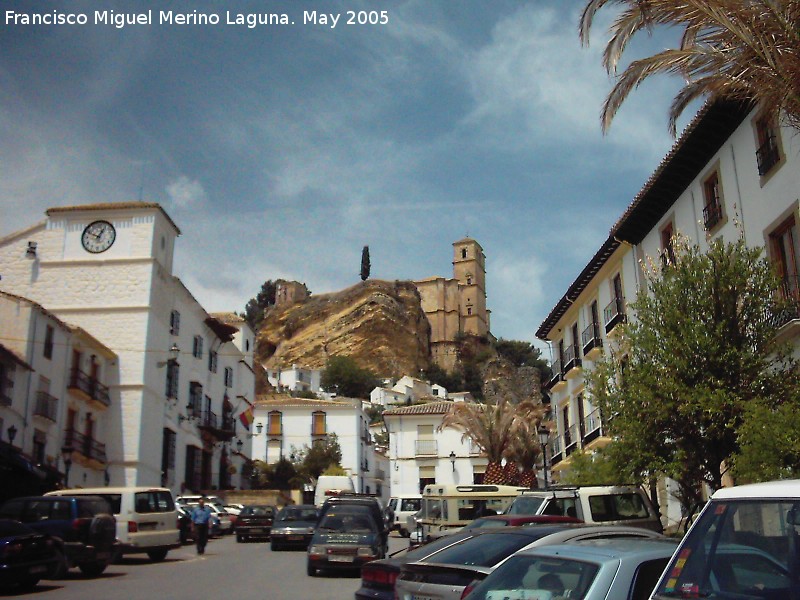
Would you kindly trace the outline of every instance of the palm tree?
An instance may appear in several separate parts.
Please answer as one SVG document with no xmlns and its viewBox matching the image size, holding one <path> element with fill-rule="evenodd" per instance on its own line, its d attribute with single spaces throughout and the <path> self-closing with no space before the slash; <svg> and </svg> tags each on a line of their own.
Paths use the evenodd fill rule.
<svg viewBox="0 0 800 600">
<path fill-rule="evenodd" d="M 516 422 L 529 416 L 536 406 L 531 403 L 526 402 L 515 405 L 502 398 L 496 402 L 483 404 L 479 403 L 457 403 L 444 418 L 439 430 L 449 427 L 462 431 L 462 442 L 469 439 L 485 453 L 489 460 L 484 478 L 484 483 L 503 484 L 506 480 L 501 464 L 509 449 Z"/>
<path fill-rule="evenodd" d="M 620 4 L 623 8 L 611 27 L 611 37 L 604 50 L 603 63 L 608 73 L 616 75 L 619 60 L 632 37 L 642 29 L 650 31 L 655 25 L 678 26 L 683 30 L 680 46 L 631 62 L 616 82 L 604 103 L 601 116 L 602 130 L 607 131 L 616 113 L 631 91 L 651 75 L 669 73 L 681 76 L 686 83 L 673 100 L 669 115 L 669 128 L 672 135 L 676 136 L 676 121 L 689 103 L 700 97 L 751 102 L 761 105 L 774 118 L 782 112 L 789 125 L 800 129 L 800 0 L 589 0 L 580 19 L 579 34 L 582 43 L 588 44 L 590 30 L 597 11 L 608 4 Z"/>
<path fill-rule="evenodd" d="M 542 454 L 542 447 L 538 439 L 537 431 L 547 410 L 543 405 L 533 405 L 526 413 L 515 420 L 511 433 L 509 446 L 506 452 L 506 459 L 517 467 L 522 469 L 517 482 L 520 486 L 532 488 L 536 477 L 535 465 Z"/>
</svg>

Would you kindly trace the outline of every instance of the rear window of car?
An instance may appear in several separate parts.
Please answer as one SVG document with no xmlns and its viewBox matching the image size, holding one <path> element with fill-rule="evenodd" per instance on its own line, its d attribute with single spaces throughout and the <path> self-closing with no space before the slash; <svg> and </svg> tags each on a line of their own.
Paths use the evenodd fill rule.
<svg viewBox="0 0 800 600">
<path fill-rule="evenodd" d="M 121 494 L 95 494 L 93 495 L 98 496 L 107 502 L 111 509 L 111 513 L 116 515 L 121 513 Z"/>
<path fill-rule="evenodd" d="M 313 522 L 317 520 L 318 516 L 318 510 L 307 508 L 303 509 L 294 507 L 284 507 L 278 514 L 277 519 L 281 521 L 302 521 Z"/>
<path fill-rule="evenodd" d="M 412 498 L 410 499 L 401 499 L 401 511 L 411 511 L 415 512 L 419 510 L 421 503 L 421 499 Z"/>
<path fill-rule="evenodd" d="M 240 516 L 271 516 L 274 514 L 274 510 L 272 506 L 247 506 L 240 511 Z"/>
<path fill-rule="evenodd" d="M 647 508 L 641 496 L 635 493 L 626 493 L 622 494 L 598 495 L 589 497 L 589 504 L 592 515 L 592 519 L 597 522 L 620 520 L 627 520 L 647 518 L 649 515 Z"/>
<path fill-rule="evenodd" d="M 535 540 L 535 538 L 525 535 L 493 533 L 488 533 L 470 538 L 459 544 L 444 549 L 428 558 L 428 562 L 482 566 L 486 567 L 493 566 L 503 559 Z"/>
<path fill-rule="evenodd" d="M 78 500 L 78 516 L 82 518 L 91 518 L 98 514 L 110 514 L 111 510 L 109 505 L 105 500 L 99 499 L 89 499 L 85 498 Z"/>
<path fill-rule="evenodd" d="M 175 510 L 174 502 L 170 493 L 165 491 L 154 491 L 136 492 L 134 499 L 134 509 L 136 513 L 149 513 L 170 512 Z"/>
</svg>

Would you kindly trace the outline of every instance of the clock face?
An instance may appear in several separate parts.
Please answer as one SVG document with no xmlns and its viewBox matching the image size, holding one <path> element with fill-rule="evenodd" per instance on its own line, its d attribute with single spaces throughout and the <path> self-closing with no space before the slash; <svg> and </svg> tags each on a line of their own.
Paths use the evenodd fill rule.
<svg viewBox="0 0 800 600">
<path fill-rule="evenodd" d="M 101 220 L 90 223 L 84 230 L 81 237 L 83 247 L 90 253 L 100 253 L 109 249 L 115 241 L 116 233 L 115 229 L 111 223 Z"/>
</svg>

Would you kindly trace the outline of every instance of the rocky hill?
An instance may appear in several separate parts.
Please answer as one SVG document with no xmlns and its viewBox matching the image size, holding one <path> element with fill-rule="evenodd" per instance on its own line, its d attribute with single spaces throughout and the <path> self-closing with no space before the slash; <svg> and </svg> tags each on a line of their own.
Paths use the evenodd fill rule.
<svg viewBox="0 0 800 600">
<path fill-rule="evenodd" d="M 324 368 L 328 356 L 350 356 L 363 368 L 367 368 L 380 376 L 398 376 L 417 373 L 428 366 L 430 358 L 429 343 L 429 325 L 421 306 L 419 294 L 413 283 L 406 281 L 392 281 L 368 280 L 339 292 L 311 297 L 301 303 L 271 307 L 267 312 L 258 335 L 258 359 L 267 367 L 287 367 L 295 364 L 310 368 Z"/>
</svg>

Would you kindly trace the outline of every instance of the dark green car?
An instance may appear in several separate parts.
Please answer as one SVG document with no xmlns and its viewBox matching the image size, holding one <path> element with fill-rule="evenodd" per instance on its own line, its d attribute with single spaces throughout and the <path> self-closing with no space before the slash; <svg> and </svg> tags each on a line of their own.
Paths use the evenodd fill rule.
<svg viewBox="0 0 800 600">
<path fill-rule="evenodd" d="M 386 550 L 383 533 L 383 524 L 377 524 L 368 507 L 344 504 L 329 509 L 322 517 L 316 528 L 307 552 L 307 572 L 309 576 L 315 576 L 318 569 L 333 570 L 350 570 L 359 569 L 364 564 L 384 557 Z"/>
</svg>

